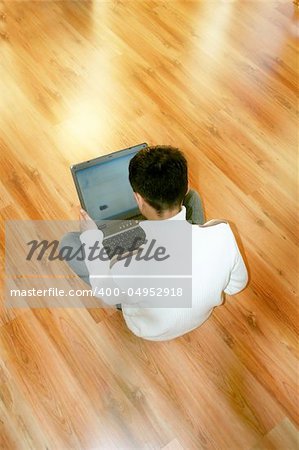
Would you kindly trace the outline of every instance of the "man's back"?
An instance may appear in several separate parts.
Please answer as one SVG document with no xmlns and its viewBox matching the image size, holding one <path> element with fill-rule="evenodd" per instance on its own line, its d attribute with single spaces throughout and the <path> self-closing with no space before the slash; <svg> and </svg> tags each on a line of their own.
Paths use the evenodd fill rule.
<svg viewBox="0 0 299 450">
<path fill-rule="evenodd" d="M 210 315 L 214 307 L 220 305 L 223 300 L 223 291 L 231 295 L 235 294 L 244 288 L 247 283 L 247 271 L 233 234 L 229 225 L 225 222 L 207 226 L 192 225 L 192 308 L 146 308 L 134 307 L 130 304 L 122 303 L 124 319 L 131 331 L 138 336 L 151 340 L 168 340 L 182 335 L 201 325 Z"/>
</svg>

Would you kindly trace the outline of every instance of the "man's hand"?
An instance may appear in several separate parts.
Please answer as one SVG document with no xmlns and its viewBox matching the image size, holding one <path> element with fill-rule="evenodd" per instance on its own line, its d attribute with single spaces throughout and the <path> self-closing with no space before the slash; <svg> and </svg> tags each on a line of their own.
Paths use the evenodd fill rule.
<svg viewBox="0 0 299 450">
<path fill-rule="evenodd" d="M 98 228 L 96 224 L 90 217 L 83 209 L 80 209 L 79 219 L 80 221 L 80 230 L 83 232 L 89 230 L 97 230 Z"/>
</svg>

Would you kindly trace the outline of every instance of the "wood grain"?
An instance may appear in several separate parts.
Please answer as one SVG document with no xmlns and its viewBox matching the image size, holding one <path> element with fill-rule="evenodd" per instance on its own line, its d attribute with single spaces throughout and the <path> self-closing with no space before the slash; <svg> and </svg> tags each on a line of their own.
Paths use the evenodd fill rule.
<svg viewBox="0 0 299 450">
<path fill-rule="evenodd" d="M 202 1 L 91 1 L 0 2 L 0 257 L 1 270 L 0 341 L 0 448 L 9 449 L 192 449 L 238 450 L 298 448 L 298 245 L 298 168 L 296 158 L 298 147 L 298 8 L 289 0 L 246 2 L 236 0 Z M 68 165 L 145 141 L 152 144 L 170 144 L 182 148 L 189 160 L 191 185 L 202 194 L 207 218 L 225 218 L 230 221 L 244 250 L 250 273 L 250 285 L 243 293 L 227 300 L 202 327 L 174 341 L 157 343 L 144 341 L 131 334 L 118 311 L 93 307 L 67 308 L 11 309 L 4 302 L 4 223 L 10 219 L 74 220 L 77 198 Z"/>
</svg>

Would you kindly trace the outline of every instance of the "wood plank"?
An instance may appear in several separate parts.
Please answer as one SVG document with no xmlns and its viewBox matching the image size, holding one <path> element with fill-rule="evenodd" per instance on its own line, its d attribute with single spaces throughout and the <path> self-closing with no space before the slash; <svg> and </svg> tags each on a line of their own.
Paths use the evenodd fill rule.
<svg viewBox="0 0 299 450">
<path fill-rule="evenodd" d="M 283 448 L 290 450 L 297 450 L 299 446 L 299 431 L 292 423 L 289 419 L 285 418 L 284 420 L 275 427 L 257 444 L 251 450 L 274 450 L 278 449 Z"/>
</svg>

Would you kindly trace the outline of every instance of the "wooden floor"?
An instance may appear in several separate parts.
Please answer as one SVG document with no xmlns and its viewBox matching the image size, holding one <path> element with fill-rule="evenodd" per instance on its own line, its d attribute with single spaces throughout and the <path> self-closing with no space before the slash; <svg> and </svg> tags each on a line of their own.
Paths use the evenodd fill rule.
<svg viewBox="0 0 299 450">
<path fill-rule="evenodd" d="M 77 199 L 69 169 L 71 164 L 141 142 L 178 145 L 189 158 L 191 183 L 203 196 L 207 218 L 226 218 L 234 224 L 242 242 L 250 271 L 250 285 L 244 292 L 227 300 L 202 327 L 185 336 L 170 342 L 156 343 L 140 340 L 128 331 L 120 313 L 95 309 L 46 309 L 30 310 L 5 308 L 3 295 L 0 313 L 0 449 L 85 449 L 196 449 L 240 450 L 255 449 L 298 450 L 298 347 L 297 343 L 298 307 L 296 300 L 297 267 L 296 204 L 297 182 L 296 150 L 298 146 L 296 89 L 298 80 L 296 47 L 299 14 L 291 0 L 144 1 L 140 0 L 36 2 L 0 1 L 0 144 L 1 288 L 4 284 L 4 221 L 8 219 L 73 219 Z"/>
</svg>

